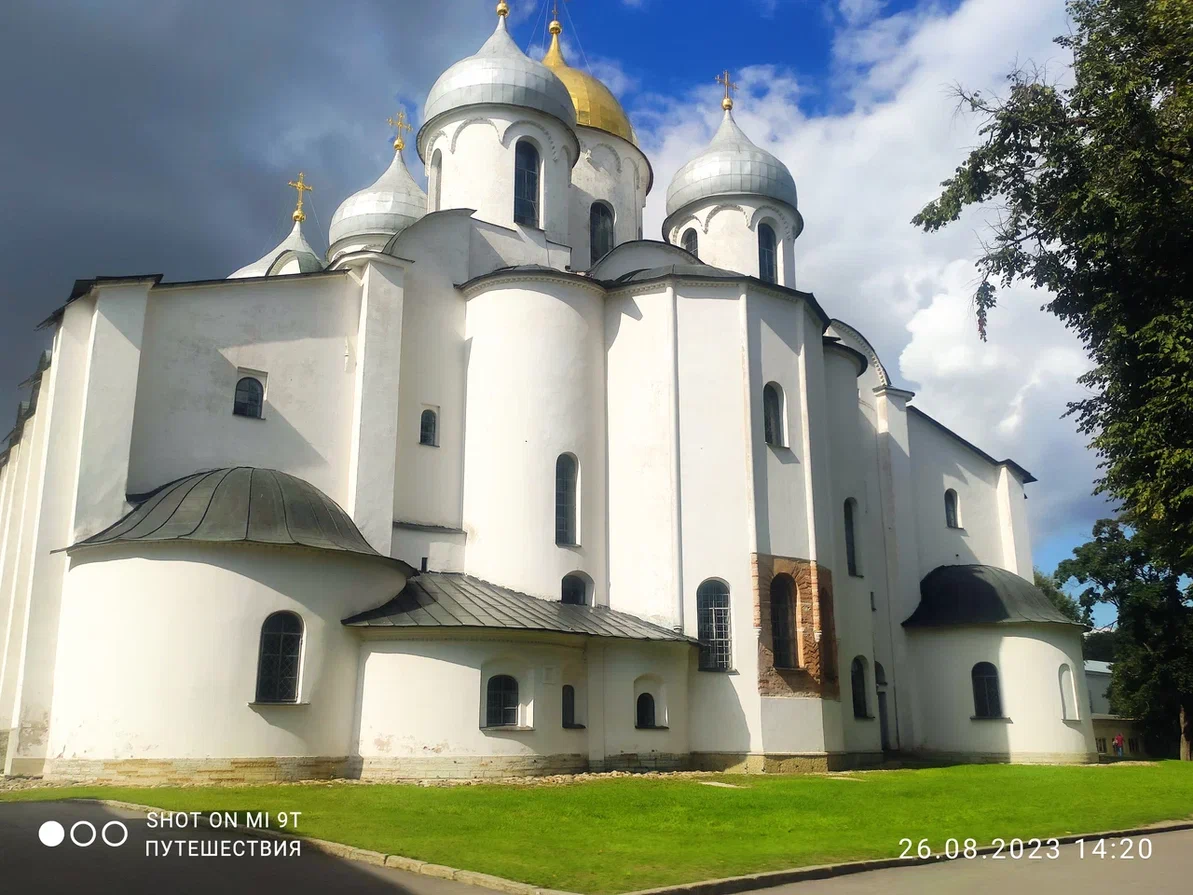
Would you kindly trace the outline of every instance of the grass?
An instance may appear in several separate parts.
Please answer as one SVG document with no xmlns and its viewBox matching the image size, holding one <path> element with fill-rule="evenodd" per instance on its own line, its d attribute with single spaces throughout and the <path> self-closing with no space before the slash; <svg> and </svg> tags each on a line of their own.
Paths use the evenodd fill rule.
<svg viewBox="0 0 1193 895">
<path fill-rule="evenodd" d="M 622 777 L 568 785 L 486 785 L 441 787 L 323 784 L 290 786 L 163 788 L 83 787 L 31 789 L 0 794 L 0 801 L 109 797 L 174 810 L 301 811 L 300 834 L 577 892 L 609 893 L 828 862 L 900 855 L 900 838 L 927 839 L 937 852 L 949 837 L 986 844 L 994 838 L 1029 837 L 1100 831 L 1193 816 L 1193 764 L 1173 761 L 1147 765 L 1096 767 L 966 766 L 831 776 L 733 776 L 690 778 Z M 699 780 L 720 780 L 743 788 L 702 786 Z"/>
</svg>

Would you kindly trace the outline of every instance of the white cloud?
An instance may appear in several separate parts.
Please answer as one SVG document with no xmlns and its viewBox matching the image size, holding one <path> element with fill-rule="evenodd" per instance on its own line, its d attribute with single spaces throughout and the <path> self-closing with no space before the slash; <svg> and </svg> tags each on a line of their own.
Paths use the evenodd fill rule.
<svg viewBox="0 0 1193 895">
<path fill-rule="evenodd" d="M 1089 365 L 1076 338 L 1039 307 L 1047 297 L 1025 286 L 1000 291 L 998 307 L 991 313 L 989 342 L 979 341 L 971 301 L 977 278 L 978 237 L 986 217 L 974 210 L 942 233 L 924 234 L 908 223 L 978 140 L 975 119 L 957 114 L 952 84 L 997 91 L 1017 59 L 1057 65 L 1065 58 L 1050 38 L 1067 30 L 1063 0 L 967 0 L 950 13 L 933 4 L 879 18 L 878 3 L 844 0 L 837 6 L 845 22 L 833 41 L 833 71 L 824 83 L 799 78 L 791 71 L 765 64 L 743 70 L 735 117 L 746 132 L 787 163 L 796 179 L 806 229 L 795 247 L 800 288 L 815 292 L 825 311 L 862 329 L 896 377 L 917 391 L 916 405 L 995 456 L 1011 456 L 1042 480 L 1029 490 L 1034 541 L 1039 544 L 1061 527 L 1090 523 L 1106 510 L 1100 499 L 1090 498 L 1096 462 L 1071 418 L 1061 419 L 1067 403 L 1084 395 L 1074 381 Z M 647 206 L 646 232 L 657 238 L 664 213 L 666 187 L 676 169 L 704 146 L 720 118 L 717 86 L 701 84 L 680 98 L 643 97 L 634 118 L 655 167 L 656 187 Z M 809 117 L 797 105 L 803 94 L 815 94 L 829 113 Z"/>
</svg>

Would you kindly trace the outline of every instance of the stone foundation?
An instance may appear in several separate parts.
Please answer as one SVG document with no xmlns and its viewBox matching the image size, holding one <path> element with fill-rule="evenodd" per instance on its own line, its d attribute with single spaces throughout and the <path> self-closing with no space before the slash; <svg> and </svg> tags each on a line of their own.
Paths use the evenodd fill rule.
<svg viewBox="0 0 1193 895">
<path fill-rule="evenodd" d="M 882 752 L 866 753 L 723 753 L 706 752 L 691 754 L 690 767 L 695 770 L 750 774 L 796 774 L 851 770 L 881 766 L 884 760 Z"/>
<path fill-rule="evenodd" d="M 265 758 L 197 759 L 122 759 L 100 760 L 57 759 L 46 762 L 45 775 L 47 779 L 93 780 L 102 783 L 118 783 L 130 785 L 149 785 L 194 783 L 213 784 L 245 784 L 341 778 L 350 775 L 352 761 L 345 757 L 269 757 Z"/>
<path fill-rule="evenodd" d="M 373 781 L 391 781 L 441 779 L 475 779 L 581 773 L 590 770 L 587 755 L 577 754 L 559 754 L 544 756 L 450 756 L 354 759 L 347 776 Z"/>
<path fill-rule="evenodd" d="M 908 753 L 911 757 L 938 764 L 979 764 L 983 763 L 1018 764 L 1096 764 L 1100 760 L 1097 753 L 1020 752 L 1006 753 L 975 753 L 923 750 L 923 749 Z"/>
</svg>

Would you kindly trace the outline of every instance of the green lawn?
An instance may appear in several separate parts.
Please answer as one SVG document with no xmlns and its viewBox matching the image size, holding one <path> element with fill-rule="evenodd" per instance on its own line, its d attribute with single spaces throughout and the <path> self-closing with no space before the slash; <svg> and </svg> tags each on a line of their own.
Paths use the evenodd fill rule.
<svg viewBox="0 0 1193 895">
<path fill-rule="evenodd" d="M 969 766 L 832 776 L 731 776 L 692 778 L 619 778 L 555 786 L 485 785 L 446 787 L 335 785 L 140 789 L 108 787 L 23 790 L 0 795 L 0 799 L 112 798 L 178 810 L 301 811 L 300 834 L 577 892 L 608 893 L 841 860 L 898 856 L 900 838 L 927 839 L 938 852 L 948 837 L 973 838 L 983 845 L 995 837 L 1032 837 L 1098 831 L 1193 816 L 1193 764 L 1171 761 L 1149 766 L 1089 767 Z M 732 783 L 740 790 L 702 785 L 697 779 Z"/>
</svg>

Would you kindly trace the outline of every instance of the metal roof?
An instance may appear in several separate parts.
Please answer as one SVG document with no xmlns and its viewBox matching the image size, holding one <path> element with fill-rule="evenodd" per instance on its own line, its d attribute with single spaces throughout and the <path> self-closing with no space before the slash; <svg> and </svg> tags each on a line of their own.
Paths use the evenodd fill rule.
<svg viewBox="0 0 1193 895">
<path fill-rule="evenodd" d="M 423 573 L 408 581 L 400 593 L 382 606 L 343 619 L 343 625 L 358 627 L 392 627 L 477 628 L 543 631 L 625 639 L 697 643 L 692 638 L 625 613 L 602 607 L 568 605 L 527 595 L 460 573 Z"/>
<path fill-rule="evenodd" d="M 1112 663 L 1102 661 L 1090 660 L 1084 661 L 1084 671 L 1091 673 L 1112 674 Z"/>
<path fill-rule="evenodd" d="M 920 585 L 921 601 L 911 616 L 902 623 L 907 627 L 930 627 L 989 624 L 1051 623 L 1084 627 L 1063 615 L 1042 592 L 1030 582 L 1007 570 L 986 565 L 940 565 L 923 578 Z"/>
<path fill-rule="evenodd" d="M 397 565 L 412 574 L 415 570 L 403 561 L 380 554 L 371 547 L 349 516 L 328 496 L 303 479 L 275 470 L 246 467 L 236 467 L 196 473 L 169 483 L 146 496 L 142 503 L 109 528 L 73 545 L 71 549 L 127 542 L 191 541 L 213 543 L 252 543 L 283 546 L 298 546 L 354 554 Z"/>
</svg>

